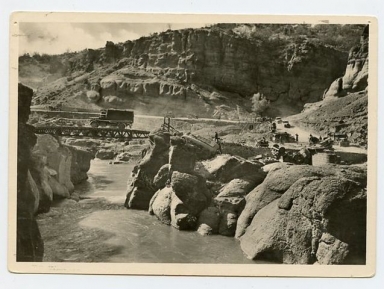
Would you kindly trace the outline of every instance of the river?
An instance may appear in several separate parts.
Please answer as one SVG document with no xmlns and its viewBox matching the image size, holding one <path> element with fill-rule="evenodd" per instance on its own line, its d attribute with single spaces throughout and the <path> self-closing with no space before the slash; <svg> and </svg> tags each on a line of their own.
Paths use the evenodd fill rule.
<svg viewBox="0 0 384 289">
<path fill-rule="evenodd" d="M 133 262 L 158 263 L 216 263 L 249 264 L 255 262 L 246 258 L 241 251 L 238 241 L 234 238 L 217 235 L 209 236 L 203 236 L 193 231 L 179 231 L 172 227 L 163 224 L 145 211 L 133 210 L 105 210 L 93 212 L 78 223 L 85 229 L 97 229 L 106 231 L 114 235 L 105 242 L 122 248 L 118 253 L 109 257 L 108 262 L 115 262 L 128 263 Z M 77 191 L 90 198 L 105 198 L 110 202 L 123 204 L 125 198 L 127 181 L 134 164 L 126 164 L 110 165 L 107 161 L 93 160 L 90 168 L 88 181 L 76 187 Z"/>
</svg>

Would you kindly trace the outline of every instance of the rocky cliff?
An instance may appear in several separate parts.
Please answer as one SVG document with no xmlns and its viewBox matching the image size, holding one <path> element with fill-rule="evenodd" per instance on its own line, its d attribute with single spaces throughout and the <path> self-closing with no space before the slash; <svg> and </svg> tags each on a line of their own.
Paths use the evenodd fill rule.
<svg viewBox="0 0 384 289">
<path fill-rule="evenodd" d="M 368 84 L 368 69 L 369 57 L 368 53 L 369 37 L 369 25 L 367 25 L 364 30 L 361 36 L 360 44 L 352 47 L 349 52 L 347 65 L 345 71 L 344 76 L 336 79 L 325 93 L 324 96 L 325 98 L 334 97 L 341 97 L 346 95 L 352 92 L 356 92 L 361 91 L 367 88 Z"/>
<path fill-rule="evenodd" d="M 336 79 L 324 93 L 324 100 L 320 102 L 306 105 L 303 113 L 296 118 L 301 125 L 317 131 L 324 135 L 331 131 L 347 135 L 350 141 L 362 145 L 367 145 L 368 129 L 368 65 L 369 59 L 368 55 L 369 33 L 369 26 L 366 26 L 360 38 L 360 44 L 355 46 L 350 49 L 347 65 L 343 76 Z"/>
<path fill-rule="evenodd" d="M 259 92 L 275 103 L 275 109 L 279 109 L 280 105 L 289 107 L 294 111 L 299 111 L 305 103 L 318 101 L 334 79 L 341 75 L 347 62 L 348 54 L 328 45 L 324 45 L 306 36 L 298 37 L 277 34 L 267 39 L 262 40 L 246 37 L 235 30 L 215 26 L 209 28 L 168 31 L 124 43 L 116 44 L 108 41 L 104 48 L 96 50 L 89 49 L 78 53 L 68 53 L 54 58 L 61 63 L 59 71 L 65 71 L 62 78 L 43 84 L 38 87 L 34 103 L 40 105 L 54 105 L 61 104 L 74 108 L 124 107 L 150 114 L 160 114 L 171 110 L 179 115 L 196 114 L 202 116 L 211 116 L 215 113 L 227 118 L 239 118 L 236 111 L 238 106 L 250 112 L 250 97 L 255 93 Z"/>
</svg>

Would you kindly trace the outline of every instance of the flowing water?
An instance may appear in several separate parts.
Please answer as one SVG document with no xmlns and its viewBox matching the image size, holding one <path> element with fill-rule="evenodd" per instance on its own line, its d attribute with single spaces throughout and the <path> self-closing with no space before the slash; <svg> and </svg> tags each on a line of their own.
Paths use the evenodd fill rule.
<svg viewBox="0 0 384 289">
<path fill-rule="evenodd" d="M 109 258 L 109 262 L 120 262 L 124 263 L 137 262 L 154 263 L 158 262 L 167 263 L 240 263 L 247 264 L 256 262 L 246 259 L 241 250 L 238 241 L 234 238 L 217 235 L 211 236 L 202 236 L 196 232 L 190 231 L 179 231 L 158 221 L 155 216 L 150 216 L 147 211 L 131 210 L 107 210 L 103 211 L 96 211 L 81 221 L 80 227 L 103 230 L 115 234 L 106 243 L 121 247 L 120 251 Z M 134 164 L 125 164 L 111 165 L 106 161 L 93 160 L 87 181 L 76 188 L 90 198 L 101 197 L 111 202 L 124 204 L 127 182 Z"/>
</svg>

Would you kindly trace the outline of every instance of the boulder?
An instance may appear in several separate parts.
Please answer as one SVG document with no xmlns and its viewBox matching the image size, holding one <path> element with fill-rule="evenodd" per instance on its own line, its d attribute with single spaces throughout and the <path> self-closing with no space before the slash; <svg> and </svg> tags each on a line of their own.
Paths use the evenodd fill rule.
<svg viewBox="0 0 384 289">
<path fill-rule="evenodd" d="M 121 162 L 126 162 L 130 161 L 132 157 L 130 153 L 126 152 L 121 152 L 123 153 L 119 153 L 115 158 L 114 161 Z"/>
<path fill-rule="evenodd" d="M 170 178 L 170 166 L 169 164 L 165 164 L 160 168 L 158 172 L 155 176 L 153 180 L 153 184 L 159 189 L 164 188 L 167 182 Z"/>
<path fill-rule="evenodd" d="M 195 229 L 196 225 L 197 217 L 191 214 L 190 214 L 189 210 L 184 204 L 177 196 L 175 193 L 172 193 L 171 200 L 172 198 L 171 205 L 171 225 L 177 229 L 180 230 L 191 230 Z"/>
<path fill-rule="evenodd" d="M 262 164 L 254 162 L 248 161 L 242 158 L 224 154 L 222 155 L 218 155 L 215 159 L 208 161 L 202 162 L 206 170 L 210 175 L 209 179 L 214 179 L 224 183 L 228 182 L 236 178 L 241 178 L 246 177 L 255 181 L 255 183 L 261 183 L 264 179 L 266 175 L 262 170 Z"/>
<path fill-rule="evenodd" d="M 70 147 L 61 145 L 59 141 L 54 137 L 50 135 L 46 135 L 42 134 L 37 136 L 37 142 L 33 150 L 33 154 L 37 157 L 46 159 L 46 165 L 51 168 L 57 172 L 56 178 L 59 183 L 66 187 L 69 192 L 73 192 L 74 188 L 71 178 L 71 174 L 72 162 L 73 156 Z"/>
<path fill-rule="evenodd" d="M 172 171 L 178 171 L 184 173 L 192 173 L 194 169 L 196 160 L 195 154 L 194 150 L 192 146 L 186 144 L 182 138 L 178 137 L 171 137 L 171 142 L 172 146 L 170 147 L 169 158 L 169 162 Z"/>
<path fill-rule="evenodd" d="M 71 146 L 67 146 L 63 146 L 66 147 L 70 150 L 72 157 L 71 161 L 70 174 L 70 178 L 72 183 L 75 184 L 81 183 L 83 181 L 88 179 L 88 177 L 87 173 L 90 169 L 91 161 L 94 157 L 94 155 L 88 151 L 84 149 L 80 148 L 76 148 Z"/>
<path fill-rule="evenodd" d="M 365 262 L 366 246 L 366 181 L 358 182 L 358 180 L 366 178 L 366 170 L 354 167 L 350 170 L 345 167 L 326 166 L 320 171 L 314 168 L 311 177 L 302 177 L 304 169 L 299 174 L 291 172 L 282 172 L 291 183 L 293 174 L 297 180 L 290 185 L 280 197 L 260 208 L 252 219 L 251 223 L 240 240 L 241 248 L 248 257 L 254 259 L 265 259 L 292 264 L 311 264 L 315 262 L 319 264 L 352 264 Z M 268 187 L 264 183 L 259 187 Z M 277 182 L 279 188 L 284 187 Z"/>
<path fill-rule="evenodd" d="M 158 189 L 154 183 L 154 178 L 162 166 L 168 163 L 169 155 L 169 143 L 170 137 L 169 133 L 165 133 L 160 131 L 152 134 L 149 136 L 150 146 L 149 150 L 137 166 L 137 172 L 128 188 L 125 204 L 125 207 L 130 208 L 148 210 L 150 200 Z"/>
<path fill-rule="evenodd" d="M 132 182 L 129 186 L 127 195 L 125 203 L 125 207 L 135 209 L 148 210 L 150 201 L 157 189 L 153 186 L 152 181 L 142 170 L 139 170 L 135 177 L 133 178 Z"/>
<path fill-rule="evenodd" d="M 114 158 L 116 154 L 114 150 L 106 149 L 101 149 L 97 151 L 95 157 L 102 160 L 110 160 Z"/>
<path fill-rule="evenodd" d="M 202 235 L 206 235 L 217 234 L 219 231 L 220 213 L 218 208 L 214 207 L 208 207 L 201 212 L 197 221 L 197 228 L 198 233 Z"/>
<path fill-rule="evenodd" d="M 284 165 L 282 166 L 277 166 L 272 170 L 270 170 L 264 182 L 251 191 L 245 198 L 246 202 L 244 209 L 239 217 L 236 233 L 236 237 L 238 238 L 243 235 L 246 229 L 258 211 L 265 206 L 274 200 L 281 197 L 284 192 L 294 183 L 300 178 L 311 177 L 322 175 L 329 175 L 336 172 L 334 167 L 324 168 L 305 165 L 296 166 L 294 165 Z"/>
<path fill-rule="evenodd" d="M 98 102 L 101 98 L 100 93 L 96 91 L 92 90 L 90 90 L 86 92 L 86 95 L 89 101 L 94 103 Z"/>
<path fill-rule="evenodd" d="M 171 186 L 176 196 L 182 201 L 184 206 L 189 210 L 187 211 L 196 217 L 203 209 L 209 205 L 210 196 L 204 179 L 200 177 L 184 173 L 177 172 L 173 172 L 171 182 Z"/>
<path fill-rule="evenodd" d="M 233 179 L 228 183 L 221 188 L 219 193 L 214 200 L 217 205 L 223 210 L 228 210 L 236 212 L 240 214 L 243 209 L 245 205 L 245 196 L 254 188 L 256 183 L 252 180 L 242 179 Z"/>
<path fill-rule="evenodd" d="M 156 192 L 156 193 L 153 197 L 153 202 L 151 199 L 149 210 L 162 222 L 168 225 L 172 224 L 171 223 L 171 203 L 172 199 L 171 198 L 173 193 L 172 188 L 168 187 L 166 187 Z"/>
</svg>

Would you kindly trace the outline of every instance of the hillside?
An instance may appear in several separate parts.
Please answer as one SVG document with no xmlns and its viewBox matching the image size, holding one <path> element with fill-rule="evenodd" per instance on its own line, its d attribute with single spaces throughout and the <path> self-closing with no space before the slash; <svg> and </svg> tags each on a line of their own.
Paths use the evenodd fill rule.
<svg viewBox="0 0 384 289">
<path fill-rule="evenodd" d="M 325 89 L 337 78 L 341 76 L 347 63 L 348 57 L 345 46 L 358 41 L 362 30 L 359 25 L 339 26 L 275 25 L 220 24 L 200 29 L 169 30 L 165 32 L 117 44 L 107 41 L 104 48 L 92 49 L 58 55 L 24 55 L 19 58 L 19 73 L 20 81 L 36 89 L 33 104 L 45 107 L 62 105 L 63 109 L 97 110 L 101 107 L 121 107 L 135 109 L 138 113 L 161 115 L 171 112 L 177 116 L 196 115 L 200 117 L 212 117 L 232 119 L 247 118 L 251 112 L 251 96 L 259 91 L 271 101 L 270 115 L 285 115 L 300 112 L 305 104 L 321 100 Z M 325 27 L 332 29 L 333 33 L 327 33 Z"/>
</svg>

